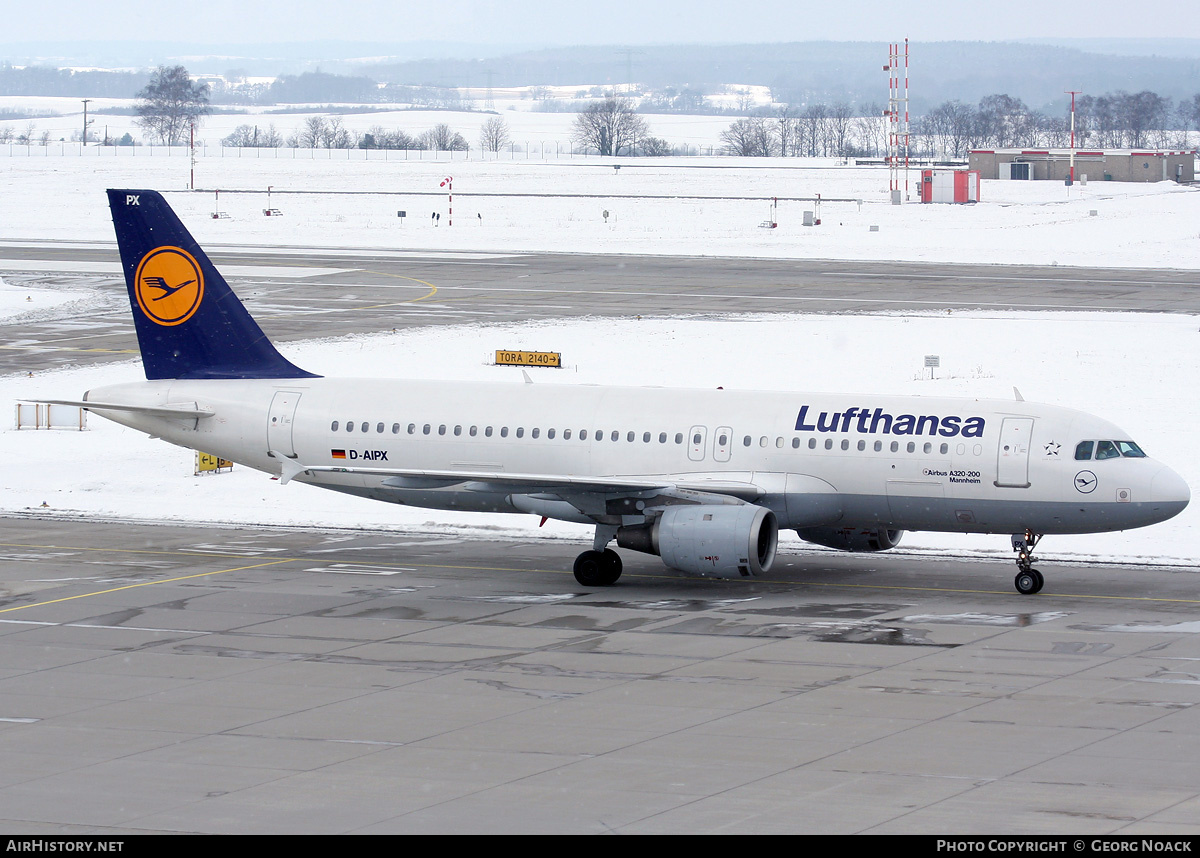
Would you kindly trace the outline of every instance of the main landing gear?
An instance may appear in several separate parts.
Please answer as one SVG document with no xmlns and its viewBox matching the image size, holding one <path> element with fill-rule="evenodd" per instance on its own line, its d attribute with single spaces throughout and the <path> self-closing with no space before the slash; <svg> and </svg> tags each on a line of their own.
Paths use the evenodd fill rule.
<svg viewBox="0 0 1200 858">
<path fill-rule="evenodd" d="M 622 562 L 620 556 L 611 549 L 606 548 L 601 551 L 591 550 L 581 553 L 577 558 L 574 564 L 574 575 L 578 582 L 585 587 L 608 586 L 615 584 L 622 574 Z"/>
<path fill-rule="evenodd" d="M 1014 580 L 1015 586 L 1018 592 L 1024 595 L 1031 595 L 1040 592 L 1044 585 L 1044 578 L 1042 574 L 1031 566 L 1035 561 L 1032 552 L 1042 537 L 1027 529 L 1023 534 L 1013 534 L 1011 538 L 1013 550 L 1018 553 L 1016 561 L 1019 570 Z"/>
<path fill-rule="evenodd" d="M 620 556 L 606 545 L 616 536 L 617 526 L 599 524 L 593 542 L 593 549 L 582 553 L 576 559 L 573 570 L 576 580 L 584 587 L 610 586 L 616 583 L 622 572 L 622 562 Z"/>
</svg>

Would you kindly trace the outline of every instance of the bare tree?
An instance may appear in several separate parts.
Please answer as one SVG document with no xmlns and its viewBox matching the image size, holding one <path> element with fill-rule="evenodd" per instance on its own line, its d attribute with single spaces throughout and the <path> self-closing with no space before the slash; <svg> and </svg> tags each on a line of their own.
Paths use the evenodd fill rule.
<svg viewBox="0 0 1200 858">
<path fill-rule="evenodd" d="M 851 121 L 854 115 L 854 109 L 848 102 L 838 101 L 831 106 L 828 119 L 829 134 L 833 153 L 839 157 L 845 157 L 848 153 L 849 137 L 848 137 Z"/>
<path fill-rule="evenodd" d="M 469 150 L 469 145 L 461 133 L 455 132 L 444 122 L 421 134 L 420 139 L 424 148 L 436 151 L 465 151 Z"/>
<path fill-rule="evenodd" d="M 210 113 L 208 84 L 194 84 L 184 66 L 167 67 L 159 65 L 147 86 L 137 94 L 137 124 L 144 129 L 146 135 L 168 145 L 175 145 L 184 141 L 190 125 L 198 124 L 202 116 Z"/>
<path fill-rule="evenodd" d="M 509 144 L 511 138 L 508 126 L 503 118 L 495 116 L 488 119 L 480 130 L 480 144 L 481 150 L 496 153 Z"/>
<path fill-rule="evenodd" d="M 869 155 L 877 155 L 882 154 L 886 140 L 886 123 L 883 117 L 883 107 L 875 102 L 867 105 L 859 111 L 862 115 L 855 120 L 854 125 L 860 148 L 863 153 Z"/>
<path fill-rule="evenodd" d="M 340 149 L 353 148 L 355 142 L 344 125 L 342 117 L 334 115 L 326 123 L 322 133 L 320 142 L 326 149 Z"/>
<path fill-rule="evenodd" d="M 739 119 L 732 123 L 725 131 L 721 132 L 720 137 L 725 146 L 725 151 L 732 155 L 769 157 L 775 153 L 778 139 L 769 117 L 757 116 Z"/>
<path fill-rule="evenodd" d="M 576 116 L 572 129 L 572 140 L 586 149 L 594 149 L 601 155 L 608 156 L 630 154 L 637 143 L 649 135 L 648 125 L 634 110 L 628 99 L 609 97 L 603 101 L 590 105 Z"/>
</svg>

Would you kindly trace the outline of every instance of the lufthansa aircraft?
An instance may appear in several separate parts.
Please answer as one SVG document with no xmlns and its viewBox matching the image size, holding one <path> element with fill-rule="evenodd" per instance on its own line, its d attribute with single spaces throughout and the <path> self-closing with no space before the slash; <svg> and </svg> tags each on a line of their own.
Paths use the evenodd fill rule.
<svg viewBox="0 0 1200 858">
<path fill-rule="evenodd" d="M 276 350 L 163 198 L 150 190 L 109 190 L 109 198 L 147 380 L 93 389 L 78 403 L 109 419 L 184 447 L 201 450 L 280 477 L 382 501 L 437 509 L 525 513 L 595 526 L 593 546 L 575 560 L 574 575 L 585 586 L 613 585 L 621 574 L 621 558 L 608 544 L 659 555 L 667 566 L 687 572 L 731 577 L 767 573 L 775 560 L 779 528 L 793 529 L 806 541 L 849 551 L 879 551 L 895 547 L 904 530 L 1010 534 L 1018 565 L 1017 591 L 1036 594 L 1045 583 L 1030 553 L 1042 535 L 1115 531 L 1161 522 L 1183 511 L 1191 496 L 1186 482 L 1166 465 L 1146 456 L 1121 428 L 1084 412 L 1021 401 L 537 384 L 509 385 L 320 377 L 294 366 Z"/>
</svg>

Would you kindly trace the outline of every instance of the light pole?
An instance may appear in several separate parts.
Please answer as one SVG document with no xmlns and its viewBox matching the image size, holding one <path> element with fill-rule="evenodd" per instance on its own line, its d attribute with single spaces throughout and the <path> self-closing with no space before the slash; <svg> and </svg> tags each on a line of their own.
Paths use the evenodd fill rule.
<svg viewBox="0 0 1200 858">
<path fill-rule="evenodd" d="M 87 139 L 88 122 L 87 117 L 87 106 L 91 99 L 85 99 L 82 99 L 83 105 L 83 126 L 82 145 L 86 147 Z"/>
</svg>

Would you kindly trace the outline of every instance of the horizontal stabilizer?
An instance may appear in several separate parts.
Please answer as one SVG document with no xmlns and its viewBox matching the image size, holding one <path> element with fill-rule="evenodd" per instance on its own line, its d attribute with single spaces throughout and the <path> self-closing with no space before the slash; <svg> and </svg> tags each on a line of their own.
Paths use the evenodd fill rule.
<svg viewBox="0 0 1200 858">
<path fill-rule="evenodd" d="M 148 406 L 90 401 L 60 400 L 47 400 L 37 402 L 55 405 L 75 406 L 94 411 L 106 411 L 134 413 L 167 418 L 200 419 L 214 416 L 214 411 L 198 408 L 195 403 L 168 404 L 163 406 Z"/>
</svg>

